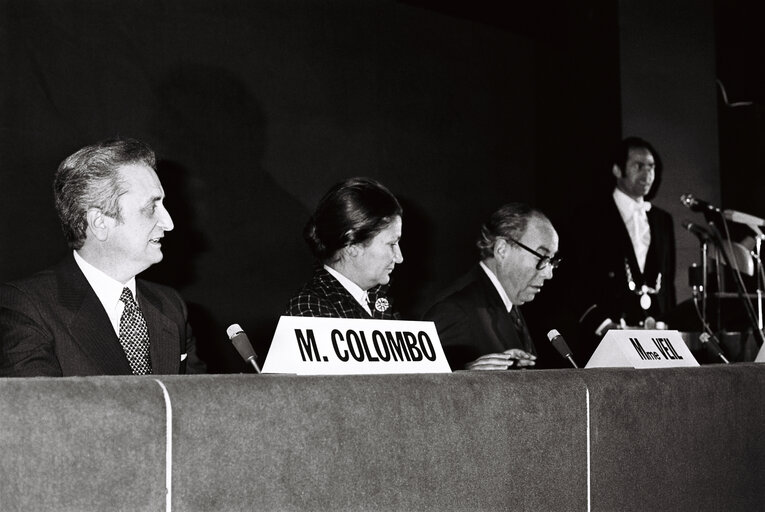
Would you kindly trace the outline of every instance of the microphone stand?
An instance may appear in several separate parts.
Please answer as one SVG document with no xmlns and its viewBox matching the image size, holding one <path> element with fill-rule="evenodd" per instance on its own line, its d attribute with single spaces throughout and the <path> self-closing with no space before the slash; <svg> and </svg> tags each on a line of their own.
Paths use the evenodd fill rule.
<svg viewBox="0 0 765 512">
<path fill-rule="evenodd" d="M 750 228 L 755 234 L 755 246 L 754 253 L 750 252 L 756 262 L 755 271 L 756 276 L 755 280 L 757 288 L 757 310 L 758 326 L 761 331 L 764 327 L 763 314 L 763 279 L 765 279 L 763 275 L 763 270 L 761 258 L 761 244 L 765 235 L 760 228 L 760 219 L 748 216 L 744 214 L 739 214 L 741 218 L 737 219 L 739 223 L 743 224 Z"/>
<path fill-rule="evenodd" d="M 707 258 L 708 250 L 708 244 L 706 239 L 702 239 L 700 247 L 700 253 L 702 265 L 702 287 L 700 291 L 702 321 L 706 326 L 706 317 L 707 313 L 706 309 L 707 293 L 707 272 L 708 262 Z"/>
<path fill-rule="evenodd" d="M 248 358 L 247 362 L 251 363 L 251 364 L 254 368 L 257 374 L 261 374 L 261 370 L 258 364 L 255 359 L 255 356 L 250 356 L 252 357 Z"/>
<path fill-rule="evenodd" d="M 757 316 L 751 303 L 746 296 L 746 291 L 740 275 L 738 271 L 732 271 L 738 294 L 742 301 L 749 321 L 761 346 L 765 343 L 765 337 L 758 321 Z M 730 258 L 725 250 L 721 235 L 710 215 L 706 215 L 707 221 L 711 228 L 713 235 L 713 240 L 722 255 L 725 262 L 729 269 L 733 269 L 737 268 L 732 265 Z"/>
<path fill-rule="evenodd" d="M 722 291 L 724 283 L 723 282 L 723 277 L 721 269 L 720 256 L 716 254 L 714 261 L 714 274 L 716 281 L 716 289 L 718 293 Z M 715 327 L 718 332 L 722 330 L 722 302 L 719 298 L 715 302 Z M 715 244 L 714 251 L 718 250 Z"/>
<path fill-rule="evenodd" d="M 758 324 L 760 331 L 763 327 L 763 268 L 761 258 L 761 243 L 764 236 L 762 232 L 758 228 L 758 233 L 755 238 L 755 248 L 754 257 L 756 262 L 755 271 L 757 287 L 757 302 Z"/>
</svg>

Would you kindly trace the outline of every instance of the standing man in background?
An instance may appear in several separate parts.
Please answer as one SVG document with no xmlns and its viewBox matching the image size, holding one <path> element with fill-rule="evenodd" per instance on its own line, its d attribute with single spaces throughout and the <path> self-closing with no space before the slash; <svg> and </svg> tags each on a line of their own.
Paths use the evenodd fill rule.
<svg viewBox="0 0 765 512">
<path fill-rule="evenodd" d="M 452 286 L 452 293 L 432 306 L 424 315 L 424 319 L 435 322 L 441 343 L 452 370 L 502 370 L 535 366 L 537 350 L 518 306 L 534 299 L 560 262 L 558 252 L 558 235 L 548 218 L 539 211 L 520 203 L 508 203 L 497 210 L 482 227 L 477 243 L 480 263 Z"/>
<path fill-rule="evenodd" d="M 654 195 L 660 182 L 662 167 L 660 157 L 650 143 L 637 137 L 628 137 L 620 143 L 612 158 L 611 171 L 615 179 L 615 186 L 610 196 L 594 203 L 577 222 L 578 239 L 570 242 L 576 245 L 577 275 L 576 284 L 573 288 L 573 302 L 577 304 L 580 312 L 580 341 L 591 354 L 607 329 L 623 327 L 643 327 L 648 317 L 661 321 L 675 305 L 675 243 L 672 216 L 667 212 L 654 206 L 646 200 Z"/>
<path fill-rule="evenodd" d="M 117 139 L 82 148 L 61 163 L 54 177 L 55 206 L 67 241 L 73 253 L 57 265 L 23 280 L 0 286 L 0 376 L 59 376 L 173 374 L 205 370 L 195 353 L 195 341 L 188 323 L 186 306 L 178 293 L 167 287 L 136 279 L 136 275 L 162 260 L 161 242 L 165 232 L 173 229 L 173 222 L 163 204 L 164 191 L 157 175 L 155 154 L 146 144 L 132 139 Z"/>
</svg>

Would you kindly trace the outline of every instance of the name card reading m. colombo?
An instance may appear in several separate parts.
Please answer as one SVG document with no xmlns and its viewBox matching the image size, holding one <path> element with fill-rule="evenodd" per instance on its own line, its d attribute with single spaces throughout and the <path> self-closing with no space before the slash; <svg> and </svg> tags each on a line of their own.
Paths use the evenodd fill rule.
<svg viewBox="0 0 765 512">
<path fill-rule="evenodd" d="M 285 373 L 303 375 L 425 373 L 451 373 L 441 345 L 433 322 L 359 319 L 348 319 L 282 316 L 279 321 L 263 369 L 263 373 Z"/>
</svg>

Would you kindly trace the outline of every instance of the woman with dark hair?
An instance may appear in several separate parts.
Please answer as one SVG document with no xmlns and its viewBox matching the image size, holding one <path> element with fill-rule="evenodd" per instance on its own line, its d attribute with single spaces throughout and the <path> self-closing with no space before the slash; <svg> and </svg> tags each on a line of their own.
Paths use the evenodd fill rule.
<svg viewBox="0 0 765 512">
<path fill-rule="evenodd" d="M 285 315 L 296 316 L 392 319 L 397 318 L 386 295 L 391 273 L 395 265 L 404 261 L 399 245 L 402 226 L 402 209 L 395 197 L 380 183 L 368 178 L 357 177 L 347 179 L 335 185 L 322 198 L 304 230 L 304 237 L 320 264 L 315 271 L 312 278 L 288 304 Z"/>
</svg>

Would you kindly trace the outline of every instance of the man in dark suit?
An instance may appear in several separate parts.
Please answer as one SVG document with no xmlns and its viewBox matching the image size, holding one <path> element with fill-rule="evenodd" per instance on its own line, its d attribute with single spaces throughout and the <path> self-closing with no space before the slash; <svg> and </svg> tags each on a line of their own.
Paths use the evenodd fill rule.
<svg viewBox="0 0 765 512">
<path fill-rule="evenodd" d="M 424 320 L 434 321 L 447 358 L 453 370 L 501 370 L 535 365 L 537 351 L 519 309 L 520 305 L 533 300 L 561 261 L 556 255 L 558 248 L 558 234 L 544 214 L 521 203 L 509 203 L 497 210 L 483 226 L 477 244 L 480 254 L 480 263 L 452 286 L 446 297 L 435 304 L 424 314 Z"/>
<path fill-rule="evenodd" d="M 157 176 L 155 155 L 149 147 L 134 139 L 107 141 L 83 148 L 64 160 L 57 170 L 54 181 L 55 204 L 66 239 L 73 253 L 57 265 L 25 279 L 0 286 L 0 376 L 68 376 L 144 374 L 173 374 L 204 370 L 195 353 L 195 341 L 188 323 L 185 304 L 177 292 L 167 287 L 136 279 L 136 275 L 162 259 L 161 242 L 165 232 L 173 229 L 173 222 L 163 204 L 164 192 Z"/>
<path fill-rule="evenodd" d="M 611 195 L 595 201 L 584 213 L 576 224 L 587 228 L 580 229 L 576 242 L 577 280 L 573 289 L 575 303 L 579 304 L 581 333 L 580 338 L 584 351 L 591 353 L 604 333 L 611 328 L 652 326 L 653 321 L 647 319 L 662 320 L 675 305 L 675 243 L 672 216 L 668 213 L 646 201 L 655 194 L 660 180 L 661 162 L 658 154 L 649 142 L 636 137 L 630 137 L 623 140 L 614 153 L 611 171 L 615 179 L 615 186 Z"/>
</svg>

